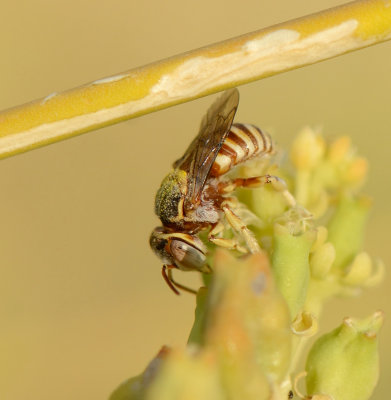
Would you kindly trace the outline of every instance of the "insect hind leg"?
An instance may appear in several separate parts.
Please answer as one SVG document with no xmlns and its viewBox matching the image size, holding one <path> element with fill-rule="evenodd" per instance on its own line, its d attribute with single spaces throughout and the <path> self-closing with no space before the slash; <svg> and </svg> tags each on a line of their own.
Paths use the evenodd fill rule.
<svg viewBox="0 0 391 400">
<path fill-rule="evenodd" d="M 264 175 L 262 176 L 246 178 L 239 178 L 224 182 L 220 183 L 219 188 L 220 193 L 225 194 L 233 192 L 236 188 L 240 187 L 245 188 L 258 188 L 263 186 L 269 184 L 277 191 L 282 193 L 290 207 L 296 206 L 296 201 L 292 194 L 290 193 L 284 180 L 276 176 L 272 175 Z"/>
</svg>

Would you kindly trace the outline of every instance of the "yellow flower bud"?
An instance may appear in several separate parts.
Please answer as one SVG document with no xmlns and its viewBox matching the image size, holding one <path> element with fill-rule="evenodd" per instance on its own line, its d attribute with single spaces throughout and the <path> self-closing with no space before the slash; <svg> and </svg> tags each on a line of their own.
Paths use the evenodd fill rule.
<svg viewBox="0 0 391 400">
<path fill-rule="evenodd" d="M 328 233 L 328 231 L 326 227 L 324 226 L 320 226 L 316 227 L 316 229 L 317 234 L 316 239 L 311 248 L 311 252 L 317 251 L 316 250 L 316 249 L 325 243 L 327 239 Z"/>
<path fill-rule="evenodd" d="M 312 169 L 320 161 L 323 156 L 325 152 L 325 144 L 324 140 L 322 136 L 314 132 L 315 131 L 308 127 L 302 130 L 297 137 L 293 143 L 291 149 L 290 156 L 292 161 L 296 168 L 301 169 Z"/>
<path fill-rule="evenodd" d="M 372 273 L 373 268 L 373 264 L 371 259 L 367 252 L 361 252 L 355 256 L 354 260 L 349 266 L 346 271 L 345 276 L 341 279 L 343 283 L 352 286 L 361 286 L 368 280 Z"/>
<path fill-rule="evenodd" d="M 366 177 L 368 170 L 368 160 L 362 157 L 358 157 L 353 160 L 348 167 L 345 172 L 344 176 L 344 180 L 347 182 L 355 185 L 363 183 Z"/>
<path fill-rule="evenodd" d="M 351 143 L 351 138 L 347 136 L 343 136 L 338 138 L 330 144 L 328 152 L 328 159 L 333 162 L 337 163 L 343 161 L 343 159 L 347 156 L 350 149 Z"/>
<path fill-rule="evenodd" d="M 324 279 L 327 275 L 331 268 L 336 256 L 335 249 L 332 243 L 328 242 L 320 246 L 311 254 L 310 259 L 311 277 L 318 279 Z"/>
</svg>

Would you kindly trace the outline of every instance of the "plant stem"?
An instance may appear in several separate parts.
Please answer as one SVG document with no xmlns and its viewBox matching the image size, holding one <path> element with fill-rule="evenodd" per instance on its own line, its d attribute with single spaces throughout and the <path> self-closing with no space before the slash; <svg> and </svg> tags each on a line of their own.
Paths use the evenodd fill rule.
<svg viewBox="0 0 391 400">
<path fill-rule="evenodd" d="M 44 98 L 0 113 L 0 159 L 124 120 L 217 92 L 224 89 L 331 58 L 355 50 L 391 39 L 391 0 L 360 0 L 244 35 L 147 65 L 118 75 L 96 81 L 62 93 L 54 93 Z"/>
</svg>

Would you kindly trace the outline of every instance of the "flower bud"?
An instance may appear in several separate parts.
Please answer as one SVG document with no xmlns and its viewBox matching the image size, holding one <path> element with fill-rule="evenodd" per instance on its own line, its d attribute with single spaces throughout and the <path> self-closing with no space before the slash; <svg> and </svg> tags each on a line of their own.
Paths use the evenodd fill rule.
<svg viewBox="0 0 391 400">
<path fill-rule="evenodd" d="M 316 251 L 318 248 L 326 242 L 328 234 L 328 231 L 326 227 L 322 226 L 318 226 L 317 228 L 316 226 L 316 231 L 317 235 L 315 241 L 312 246 L 311 251 L 312 252 Z"/>
<path fill-rule="evenodd" d="M 193 344 L 202 345 L 204 339 L 205 319 L 206 315 L 207 299 L 208 290 L 206 287 L 202 287 L 198 290 L 196 301 L 195 320 L 191 331 L 189 336 L 188 343 Z"/>
<path fill-rule="evenodd" d="M 250 209 L 263 221 L 269 221 L 281 215 L 286 210 L 287 206 L 287 202 L 282 193 L 277 191 L 269 185 L 259 188 L 251 190 L 248 194 L 248 204 Z"/>
<path fill-rule="evenodd" d="M 336 253 L 336 258 L 332 269 L 341 271 L 349 264 L 360 249 L 363 237 L 364 230 L 371 204 L 371 201 L 366 197 L 344 197 L 340 200 L 332 218 L 328 226 L 328 239 L 334 246 Z"/>
<path fill-rule="evenodd" d="M 325 150 L 325 144 L 324 140 L 321 135 L 317 134 L 311 128 L 307 127 L 302 130 L 297 137 L 293 143 L 291 149 L 290 156 L 293 163 L 297 169 L 312 169 L 320 161 L 324 154 Z"/>
<path fill-rule="evenodd" d="M 166 360 L 169 355 L 171 351 L 167 346 L 163 346 L 159 352 L 156 356 L 148 365 L 142 374 L 131 378 L 122 383 L 111 395 L 109 400 L 138 400 L 144 397 L 146 392 L 152 384 L 159 373 L 165 360 Z"/>
<path fill-rule="evenodd" d="M 267 397 L 269 388 L 268 380 L 278 382 L 285 377 L 290 364 L 291 348 L 290 315 L 286 303 L 276 287 L 269 265 L 268 259 L 265 253 L 257 253 L 243 259 L 235 259 L 228 252 L 218 251 L 215 258 L 214 269 L 214 278 L 208 303 L 208 313 L 205 337 L 205 344 L 217 349 L 226 387 L 229 386 L 230 391 L 237 394 L 231 398 L 245 399 L 250 398 L 258 399 L 259 393 L 264 393 Z"/>
<path fill-rule="evenodd" d="M 362 286 L 368 280 L 372 273 L 373 268 L 373 264 L 371 259 L 367 252 L 362 252 L 357 254 L 352 262 L 347 269 L 344 276 L 342 278 L 342 283 L 352 286 Z"/>
<path fill-rule="evenodd" d="M 364 181 L 367 175 L 368 169 L 368 160 L 362 157 L 357 157 L 352 161 L 346 170 L 344 176 L 344 180 L 348 183 L 352 185 L 361 185 Z"/>
<path fill-rule="evenodd" d="M 144 398 L 147 400 L 197 400 L 201 399 L 210 400 L 221 400 L 226 399 L 221 384 L 216 358 L 212 352 L 204 351 L 199 354 L 192 354 L 188 351 L 175 350 L 169 356 L 162 366 L 159 374 L 148 389 Z"/>
<path fill-rule="evenodd" d="M 316 237 L 316 231 L 312 229 L 300 234 L 295 234 L 287 227 L 280 224 L 275 224 L 274 231 L 274 249 L 272 257 L 272 267 L 277 286 L 284 297 L 289 307 L 292 319 L 296 316 L 298 312 L 302 310 L 306 298 L 310 274 L 309 263 L 309 253 Z"/>
<path fill-rule="evenodd" d="M 311 396 L 323 394 L 337 400 L 365 400 L 369 399 L 378 379 L 379 370 L 378 343 L 377 334 L 381 327 L 383 320 L 383 312 L 376 312 L 371 317 L 361 321 L 350 318 L 346 318 L 341 326 L 333 331 L 319 338 L 314 344 L 308 356 L 306 367 L 307 375 L 306 382 L 308 395 Z"/>
<path fill-rule="evenodd" d="M 351 140 L 350 137 L 346 136 L 341 136 L 332 142 L 329 147 L 327 157 L 331 162 L 337 163 L 341 162 L 348 155 L 350 148 L 351 144 Z"/>
<path fill-rule="evenodd" d="M 331 242 L 327 242 L 318 247 L 310 256 L 310 260 L 311 276 L 317 279 L 324 279 L 327 275 L 331 268 L 336 256 L 334 247 Z"/>
</svg>

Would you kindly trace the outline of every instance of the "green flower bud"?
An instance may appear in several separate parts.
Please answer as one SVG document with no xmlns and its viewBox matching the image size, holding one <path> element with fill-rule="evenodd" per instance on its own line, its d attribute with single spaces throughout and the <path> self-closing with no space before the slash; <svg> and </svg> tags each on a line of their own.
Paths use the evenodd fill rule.
<svg viewBox="0 0 391 400">
<path fill-rule="evenodd" d="M 306 367 L 307 375 L 306 382 L 308 395 L 327 395 L 336 400 L 365 400 L 369 399 L 378 379 L 379 369 L 377 334 L 381 327 L 383 320 L 383 312 L 376 312 L 369 318 L 361 321 L 350 318 L 346 318 L 340 327 L 318 339 L 313 346 L 308 356 Z"/>
<path fill-rule="evenodd" d="M 145 397 L 146 400 L 197 400 L 201 399 L 210 400 L 226 400 L 221 384 L 219 373 L 216 362 L 216 358 L 212 352 L 204 351 L 199 354 L 191 354 L 191 351 L 183 351 L 177 350 L 172 352 L 162 366 L 159 374 L 149 387 Z"/>
<path fill-rule="evenodd" d="M 226 385 L 230 385 L 230 391 L 237 393 L 237 398 L 251 398 L 258 399 L 257 393 L 269 394 L 269 380 L 280 381 L 286 374 L 290 363 L 291 349 L 290 317 L 288 308 L 282 296 L 276 288 L 266 254 L 258 253 L 243 259 L 236 259 L 226 252 L 220 251 L 216 253 L 214 268 L 215 279 L 212 286 L 208 304 L 209 308 L 205 343 L 219 351 L 221 363 L 223 367 Z M 258 386 L 258 392 L 254 389 Z"/>
<path fill-rule="evenodd" d="M 328 240 L 334 245 L 336 253 L 336 258 L 332 269 L 341 271 L 349 264 L 360 249 L 363 237 L 365 225 L 371 204 L 370 200 L 365 197 L 342 197 L 332 218 L 328 226 L 329 235 Z"/>
<path fill-rule="evenodd" d="M 109 400 L 141 400 L 143 397 L 142 375 L 137 376 L 127 380 L 118 387 L 111 395 Z"/>
<path fill-rule="evenodd" d="M 170 349 L 164 345 L 156 356 L 148 365 L 143 373 L 135 377 L 131 378 L 127 380 L 118 387 L 110 396 L 109 400 L 141 400 L 145 398 L 145 394 L 148 389 L 153 382 L 160 371 L 163 363 L 167 358 L 170 353 Z"/>
<path fill-rule="evenodd" d="M 248 195 L 248 203 L 249 207 L 261 220 L 266 222 L 274 220 L 277 217 L 284 213 L 287 207 L 287 202 L 282 193 L 277 191 L 269 185 L 256 189 L 253 189 Z"/>
<path fill-rule="evenodd" d="M 203 336 L 205 323 L 207 300 L 208 289 L 204 287 L 201 287 L 197 294 L 195 316 L 195 320 L 191 331 L 189 336 L 188 343 L 191 344 L 195 344 L 199 345 L 203 344 Z"/>
<path fill-rule="evenodd" d="M 288 227 L 279 224 L 275 224 L 274 233 L 274 250 L 272 256 L 272 267 L 277 286 L 288 304 L 293 319 L 303 307 L 306 298 L 310 275 L 309 262 L 309 252 L 316 238 L 316 230 L 309 230 L 301 234 L 294 235 Z"/>
</svg>

